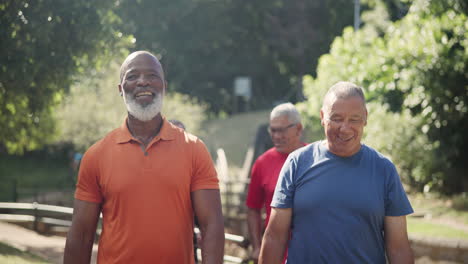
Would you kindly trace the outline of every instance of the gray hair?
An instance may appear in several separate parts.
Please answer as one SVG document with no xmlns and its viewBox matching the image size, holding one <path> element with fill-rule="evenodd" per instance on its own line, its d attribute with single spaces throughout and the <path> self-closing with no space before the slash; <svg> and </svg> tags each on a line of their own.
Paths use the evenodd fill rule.
<svg viewBox="0 0 468 264">
<path fill-rule="evenodd" d="M 293 124 L 301 123 L 301 117 L 295 106 L 291 103 L 284 103 L 279 105 L 278 105 L 274 108 L 273 109 L 270 115 L 270 120 L 274 119 L 278 117 L 283 116 L 287 117 L 290 122 L 295 123 Z"/>
<path fill-rule="evenodd" d="M 346 99 L 352 97 L 358 97 L 363 101 L 364 107 L 366 102 L 363 90 L 363 88 L 355 84 L 350 82 L 340 81 L 332 86 L 328 91 L 325 96 L 323 102 L 322 109 L 329 106 L 333 99 Z"/>
</svg>

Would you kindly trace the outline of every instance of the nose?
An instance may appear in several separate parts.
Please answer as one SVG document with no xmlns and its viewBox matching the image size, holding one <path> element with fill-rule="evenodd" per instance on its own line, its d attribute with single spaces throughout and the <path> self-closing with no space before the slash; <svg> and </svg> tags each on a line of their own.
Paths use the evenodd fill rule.
<svg viewBox="0 0 468 264">
<path fill-rule="evenodd" d="M 350 122 L 349 121 L 345 121 L 341 123 L 340 126 L 340 130 L 343 131 L 348 131 L 352 130 L 351 128 L 352 126 Z"/>
<path fill-rule="evenodd" d="M 282 138 L 283 137 L 283 133 L 281 133 L 277 131 L 272 131 L 270 134 L 272 140 L 274 141 Z"/>
<path fill-rule="evenodd" d="M 139 76 L 137 80 L 137 85 L 140 86 L 145 86 L 149 85 L 149 78 L 148 78 L 143 74 L 139 75 Z"/>
</svg>

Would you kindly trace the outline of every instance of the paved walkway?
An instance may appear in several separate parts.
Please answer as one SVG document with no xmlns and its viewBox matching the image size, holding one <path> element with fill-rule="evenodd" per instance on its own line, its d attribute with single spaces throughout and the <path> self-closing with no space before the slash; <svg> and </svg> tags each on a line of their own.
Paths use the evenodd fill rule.
<svg viewBox="0 0 468 264">
<path fill-rule="evenodd" d="M 58 236 L 43 236 L 31 230 L 12 224 L 0 221 L 0 241 L 24 251 L 32 253 L 43 258 L 51 263 L 57 264 L 61 264 L 63 260 L 63 252 L 65 244 L 65 238 Z M 422 256 L 416 259 L 416 264 L 447 264 L 468 263 L 468 262 L 448 261 L 436 261 L 432 260 L 427 256 Z M 97 245 L 94 245 L 92 259 L 91 263 L 95 264 L 96 262 Z M 437 251 L 437 249 L 430 249 L 430 247 L 425 247 L 424 250 Z M 449 253 L 446 248 L 439 254 Z M 461 245 L 456 246 L 452 246 L 452 248 L 457 248 Z M 413 237 L 413 248 L 414 246 L 415 240 Z M 438 243 L 431 243 L 437 246 Z"/>
<path fill-rule="evenodd" d="M 43 258 L 51 263 L 58 264 L 63 263 L 63 252 L 65 244 L 65 238 L 57 236 L 43 236 L 31 230 L 12 224 L 0 221 L 0 241 L 10 245 L 23 251 L 27 251 Z M 97 251 L 97 245 L 94 245 L 93 250 L 92 263 L 96 263 L 95 259 Z"/>
</svg>

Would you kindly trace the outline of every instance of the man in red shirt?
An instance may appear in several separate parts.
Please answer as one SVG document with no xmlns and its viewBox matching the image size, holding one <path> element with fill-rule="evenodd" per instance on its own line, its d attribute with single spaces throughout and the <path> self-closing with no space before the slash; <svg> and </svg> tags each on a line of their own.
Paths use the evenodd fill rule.
<svg viewBox="0 0 468 264">
<path fill-rule="evenodd" d="M 262 233 L 268 222 L 271 209 L 270 205 L 281 168 L 289 154 L 295 150 L 305 145 L 301 140 L 303 128 L 301 122 L 300 115 L 292 103 L 285 103 L 277 106 L 271 111 L 268 130 L 274 146 L 259 157 L 254 164 L 251 173 L 251 180 L 247 197 L 246 204 L 248 208 L 248 213 L 247 217 L 250 237 L 253 248 L 251 253 L 251 257 L 254 261 L 258 260 L 261 244 Z M 266 214 L 266 218 L 263 226 L 261 209 L 265 208 Z"/>
</svg>

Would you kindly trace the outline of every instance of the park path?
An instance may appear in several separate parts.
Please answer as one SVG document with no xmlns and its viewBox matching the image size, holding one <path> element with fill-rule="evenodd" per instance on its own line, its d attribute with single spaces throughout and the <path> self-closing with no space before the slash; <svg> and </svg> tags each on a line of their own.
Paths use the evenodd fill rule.
<svg viewBox="0 0 468 264">
<path fill-rule="evenodd" d="M 63 262 L 63 254 L 65 243 L 65 238 L 58 236 L 44 236 L 39 234 L 34 231 L 12 224 L 0 221 L 0 241 L 6 244 L 10 245 L 23 251 L 27 251 L 43 258 L 53 264 L 58 264 Z M 93 249 L 92 262 L 90 263 L 96 263 L 97 245 L 94 245 Z"/>
<path fill-rule="evenodd" d="M 41 257 L 49 262 L 49 263 L 58 264 L 63 262 L 63 252 L 65 244 L 65 238 L 58 236 L 47 236 L 41 235 L 31 230 L 12 224 L 0 221 L 0 242 L 10 245 L 23 251 L 29 252 Z M 416 259 L 415 264 L 452 264 L 465 263 L 463 262 L 442 261 L 444 260 L 435 261 L 426 256 L 423 256 Z M 91 264 L 96 264 L 97 246 L 98 245 L 94 244 Z"/>
</svg>

